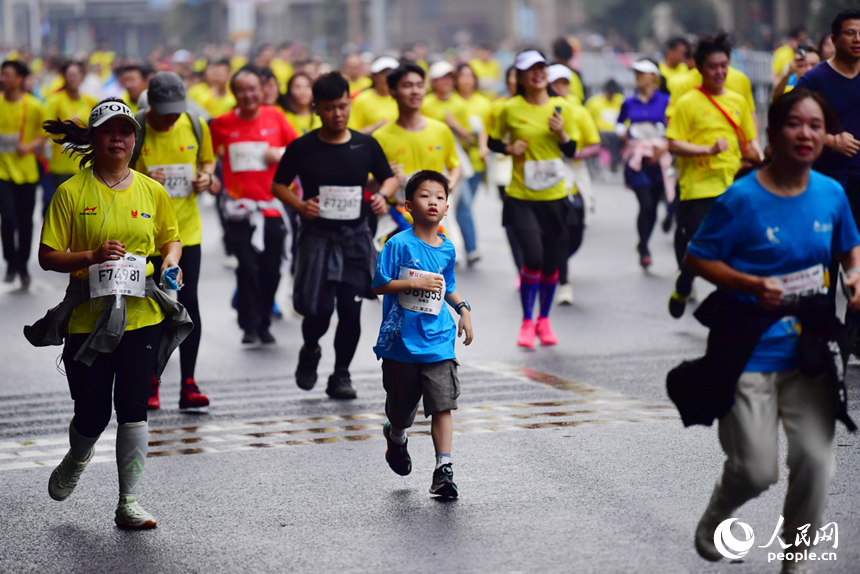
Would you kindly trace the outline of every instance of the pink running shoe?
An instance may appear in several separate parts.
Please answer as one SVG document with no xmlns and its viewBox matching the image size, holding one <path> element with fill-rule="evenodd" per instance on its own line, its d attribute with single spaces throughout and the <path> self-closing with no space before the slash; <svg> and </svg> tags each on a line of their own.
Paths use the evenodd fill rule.
<svg viewBox="0 0 860 574">
<path fill-rule="evenodd" d="M 535 323 L 530 319 L 525 319 L 522 324 L 517 343 L 518 346 L 528 348 L 535 348 Z"/>
<path fill-rule="evenodd" d="M 535 329 L 537 336 L 540 341 L 542 346 L 552 346 L 558 343 L 557 337 L 553 331 L 551 325 L 549 317 L 542 317 L 538 319 Z"/>
</svg>

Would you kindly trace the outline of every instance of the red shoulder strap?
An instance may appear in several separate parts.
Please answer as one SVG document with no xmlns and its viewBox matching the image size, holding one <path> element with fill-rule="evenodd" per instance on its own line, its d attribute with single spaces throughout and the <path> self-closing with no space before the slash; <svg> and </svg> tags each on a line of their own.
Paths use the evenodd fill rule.
<svg viewBox="0 0 860 574">
<path fill-rule="evenodd" d="M 744 133 L 737 124 L 730 116 L 700 84 L 697 88 L 722 114 L 736 133 L 741 147 L 742 152 L 746 152 L 748 141 Z"/>
</svg>

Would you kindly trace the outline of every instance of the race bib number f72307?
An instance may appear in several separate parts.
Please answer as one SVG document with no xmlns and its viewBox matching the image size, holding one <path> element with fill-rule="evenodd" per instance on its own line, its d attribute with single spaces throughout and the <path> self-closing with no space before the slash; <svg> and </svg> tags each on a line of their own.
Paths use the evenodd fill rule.
<svg viewBox="0 0 860 574">
<path fill-rule="evenodd" d="M 802 297 L 827 293 L 826 274 L 823 264 L 819 264 L 810 268 L 788 274 L 772 277 L 779 283 L 783 290 L 783 300 L 791 300 Z"/>
<path fill-rule="evenodd" d="M 540 161 L 526 161 L 524 167 L 524 182 L 527 189 L 534 191 L 541 191 L 552 187 L 564 180 L 564 163 L 560 157 L 555 159 Z"/>
<path fill-rule="evenodd" d="M 270 148 L 268 142 L 238 142 L 229 144 L 228 150 L 230 161 L 230 169 L 234 173 L 253 171 L 266 171 L 268 168 L 268 164 L 265 158 L 266 151 Z"/>
<path fill-rule="evenodd" d="M 363 195 L 361 186 L 319 186 L 319 202 L 320 210 L 319 217 L 323 219 L 336 220 L 352 220 L 360 218 Z"/>
<path fill-rule="evenodd" d="M 189 197 L 193 191 L 194 167 L 192 164 L 174 164 L 170 165 L 164 165 L 150 166 L 149 171 L 153 172 L 158 170 L 162 170 L 165 176 L 164 187 L 168 194 L 172 198 L 182 198 Z"/>
<path fill-rule="evenodd" d="M 89 272 L 90 298 L 95 298 L 113 295 L 124 295 L 134 297 L 145 297 L 146 264 L 146 257 L 130 254 L 126 254 L 122 259 L 109 261 L 99 264 L 90 265 Z"/>
<path fill-rule="evenodd" d="M 406 268 L 401 268 L 399 276 L 399 280 L 405 280 L 414 279 L 426 276 L 439 277 L 443 282 L 443 289 L 439 292 L 416 289 L 401 292 L 398 296 L 398 302 L 403 309 L 418 312 L 434 315 L 438 315 L 442 309 L 446 292 L 446 287 L 444 284 L 444 276 L 437 274 L 424 271 Z"/>
</svg>

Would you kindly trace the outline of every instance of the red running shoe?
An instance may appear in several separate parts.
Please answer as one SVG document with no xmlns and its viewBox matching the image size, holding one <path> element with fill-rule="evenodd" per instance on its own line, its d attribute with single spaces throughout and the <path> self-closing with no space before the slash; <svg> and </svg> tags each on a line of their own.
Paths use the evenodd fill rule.
<svg viewBox="0 0 860 574">
<path fill-rule="evenodd" d="M 181 384 L 179 409 L 198 408 L 208 406 L 210 403 L 208 397 L 201 393 L 194 379 L 188 378 Z"/>
<path fill-rule="evenodd" d="M 148 409 L 155 410 L 160 409 L 160 405 L 159 390 L 160 382 L 158 378 L 153 374 L 150 388 L 150 392 L 148 400 Z"/>
<path fill-rule="evenodd" d="M 538 338 L 543 346 L 549 346 L 556 345 L 558 341 L 557 337 L 553 331 L 551 325 L 549 317 L 542 317 L 538 319 L 535 330 Z"/>
<path fill-rule="evenodd" d="M 530 319 L 524 319 L 522 324 L 517 343 L 519 347 L 534 348 L 535 344 L 535 323 Z"/>
</svg>

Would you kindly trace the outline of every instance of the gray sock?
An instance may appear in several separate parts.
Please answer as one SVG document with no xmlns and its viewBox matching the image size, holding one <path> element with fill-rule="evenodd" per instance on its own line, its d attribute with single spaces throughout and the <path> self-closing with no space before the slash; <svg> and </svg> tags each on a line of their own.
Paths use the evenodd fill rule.
<svg viewBox="0 0 860 574">
<path fill-rule="evenodd" d="M 76 461 L 81 462 L 85 461 L 88 457 L 90 452 L 98 440 L 100 435 L 90 438 L 82 435 L 74 428 L 74 424 L 72 420 L 69 427 L 69 438 L 72 456 Z"/>
<path fill-rule="evenodd" d="M 143 475 L 148 447 L 148 423 L 144 421 L 119 425 L 117 430 L 116 451 L 116 457 L 119 476 L 119 487 L 120 497 L 127 496 L 134 496 L 136 492 L 136 484 Z"/>
</svg>

